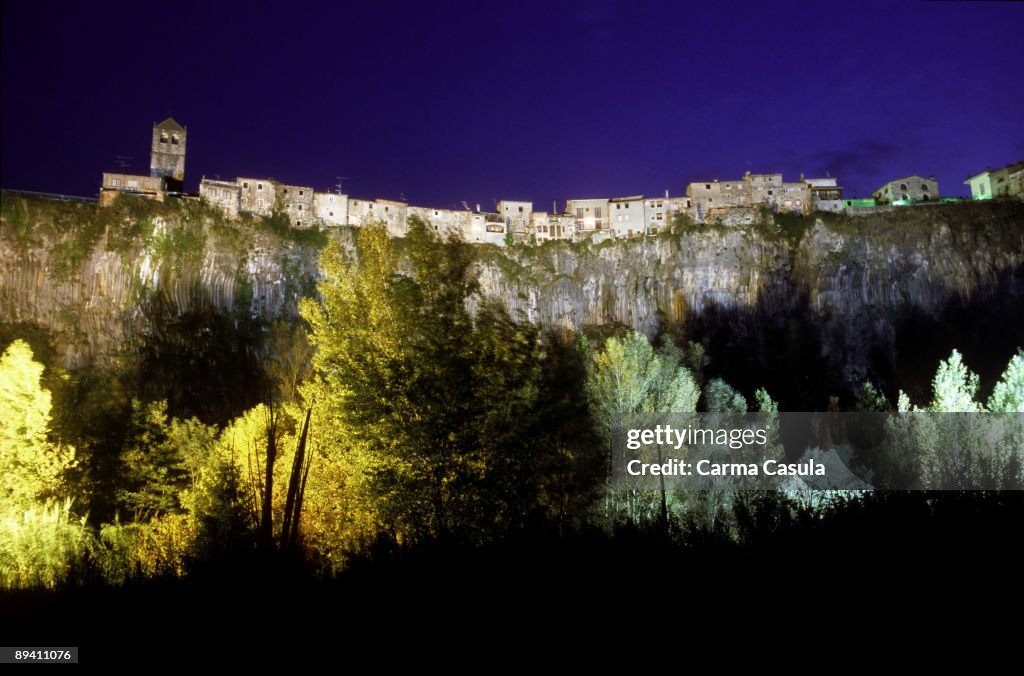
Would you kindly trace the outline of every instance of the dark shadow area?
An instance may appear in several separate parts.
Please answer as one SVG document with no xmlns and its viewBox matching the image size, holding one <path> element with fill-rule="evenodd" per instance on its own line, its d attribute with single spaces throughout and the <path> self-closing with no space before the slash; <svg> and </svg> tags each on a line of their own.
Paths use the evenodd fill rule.
<svg viewBox="0 0 1024 676">
<path fill-rule="evenodd" d="M 751 400 L 754 390 L 764 386 L 785 411 L 826 411 L 831 396 L 839 397 L 840 408 L 851 406 L 864 379 L 877 384 L 894 406 L 899 389 L 907 392 L 915 403 L 925 403 L 931 399 L 931 380 L 938 364 L 958 348 L 970 369 L 980 375 L 982 401 L 986 398 L 1013 355 L 1024 345 L 1024 267 L 1004 271 L 992 287 L 982 288 L 966 299 L 951 293 L 935 312 L 926 312 L 908 304 L 898 311 L 882 312 L 868 306 L 854 316 L 819 315 L 810 308 L 807 297 L 794 291 L 787 304 L 775 299 L 748 309 L 713 307 L 689 317 L 679 333 L 687 340 L 701 343 L 711 361 L 704 378 L 721 377 Z M 849 377 L 851 373 L 865 373 L 863 379 Z"/>
<path fill-rule="evenodd" d="M 112 588 L 94 586 L 54 592 L 4 592 L 0 613 L 6 642 L 79 645 L 94 663 L 115 663 L 158 653 L 162 663 L 194 662 L 201 648 L 241 650 L 209 657 L 215 662 L 304 661 L 300 656 L 256 649 L 251 643 L 256 628 L 271 622 L 275 641 L 283 645 L 356 645 L 352 641 L 461 641 L 478 639 L 502 642 L 522 632 L 564 637 L 566 631 L 607 629 L 609 620 L 638 613 L 697 613 L 701 620 L 735 618 L 737 604 L 790 604 L 811 614 L 847 604 L 874 607 L 880 604 L 963 603 L 981 592 L 982 580 L 1015 579 L 1022 541 L 1019 526 L 1024 515 L 1024 493 L 877 493 L 837 503 L 814 516 L 776 494 L 751 496 L 737 512 L 741 541 L 733 542 L 714 534 L 694 532 L 669 540 L 654 530 L 627 526 L 610 535 L 596 529 L 563 533 L 525 530 L 493 546 L 477 549 L 435 545 L 367 555 L 335 579 L 318 580 L 303 570 L 264 561 L 235 561 L 233 569 L 184 581 L 158 580 Z"/>
</svg>

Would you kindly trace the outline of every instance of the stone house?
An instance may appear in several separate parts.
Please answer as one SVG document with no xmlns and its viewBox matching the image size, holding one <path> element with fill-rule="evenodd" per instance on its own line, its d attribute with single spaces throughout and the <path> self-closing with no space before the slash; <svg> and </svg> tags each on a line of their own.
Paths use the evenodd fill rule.
<svg viewBox="0 0 1024 676">
<path fill-rule="evenodd" d="M 889 204 L 898 205 L 937 201 L 940 197 L 938 185 L 933 176 L 926 178 L 915 175 L 897 179 L 886 183 L 872 193 L 873 198 L 880 204 Z"/>
<path fill-rule="evenodd" d="M 546 212 L 533 212 L 532 217 L 531 230 L 538 242 L 543 241 L 561 239 L 571 239 L 575 228 L 575 218 L 562 214 L 550 214 Z"/>
<path fill-rule="evenodd" d="M 314 192 L 313 187 L 289 185 L 274 182 L 275 194 L 275 204 L 288 216 L 291 227 L 300 228 L 310 227 L 319 225 L 314 206 Z"/>
<path fill-rule="evenodd" d="M 645 203 L 643 195 L 637 195 L 610 199 L 608 204 L 609 214 L 609 226 L 616 236 L 625 238 L 645 235 L 647 226 L 645 215 Z"/>
<path fill-rule="evenodd" d="M 246 213 L 265 216 L 269 216 L 272 212 L 276 203 L 277 193 L 274 180 L 265 178 L 254 178 L 238 177 L 237 182 L 240 194 L 240 213 Z"/>
<path fill-rule="evenodd" d="M 237 217 L 240 209 L 240 191 L 238 182 L 216 180 L 203 177 L 200 182 L 199 191 L 201 200 L 218 208 L 231 218 Z"/>
<path fill-rule="evenodd" d="M 348 199 L 349 225 L 357 226 L 366 225 L 373 222 L 383 222 L 391 236 L 403 236 L 408 232 L 407 215 L 408 205 L 404 202 L 380 199 L 372 200 L 366 200 Z"/>
<path fill-rule="evenodd" d="M 497 203 L 496 208 L 498 214 L 504 219 L 506 227 L 510 233 L 520 236 L 525 236 L 529 231 L 531 222 L 532 206 L 532 202 L 522 201 L 501 200 Z"/>
<path fill-rule="evenodd" d="M 574 224 L 577 232 L 596 231 L 609 228 L 609 199 L 578 199 L 576 200 L 567 200 L 565 214 L 574 217 Z"/>
<path fill-rule="evenodd" d="M 164 202 L 166 196 L 165 179 L 160 177 L 104 172 L 102 176 L 102 181 L 99 196 L 99 206 L 104 207 L 110 205 L 119 194 L 126 194 L 136 197 Z"/>
<path fill-rule="evenodd" d="M 827 177 L 806 179 L 810 192 L 812 209 L 816 211 L 839 212 L 844 211 L 843 196 L 843 188 L 838 186 L 836 178 Z"/>
<path fill-rule="evenodd" d="M 334 227 L 345 226 L 349 224 L 348 209 L 348 196 L 334 193 L 322 193 L 316 192 L 313 198 L 313 204 L 314 212 L 322 225 L 328 227 Z"/>
</svg>

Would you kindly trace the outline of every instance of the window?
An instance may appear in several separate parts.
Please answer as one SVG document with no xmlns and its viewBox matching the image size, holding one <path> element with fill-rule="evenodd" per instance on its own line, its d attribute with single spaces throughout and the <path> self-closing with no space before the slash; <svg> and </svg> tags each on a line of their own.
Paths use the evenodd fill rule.
<svg viewBox="0 0 1024 676">
<path fill-rule="evenodd" d="M 908 189 L 906 184 L 902 184 L 900 185 L 900 189 L 901 191 L 905 191 Z"/>
<path fill-rule="evenodd" d="M 117 178 L 113 178 L 115 179 L 112 179 L 112 184 L 115 188 L 121 185 L 121 179 Z"/>
<path fill-rule="evenodd" d="M 334 213 L 332 210 L 330 213 L 329 211 L 329 216 L 332 217 L 334 217 Z"/>
<path fill-rule="evenodd" d="M 438 210 L 434 210 L 434 216 L 438 216 L 439 214 Z"/>
<path fill-rule="evenodd" d="M 496 233 L 500 233 L 504 232 L 504 226 L 500 224 L 489 224 L 485 227 L 487 232 Z"/>
<path fill-rule="evenodd" d="M 773 191 L 771 190 L 769 190 L 768 193 L 769 196 L 773 195 Z"/>
<path fill-rule="evenodd" d="M 630 204 L 628 203 L 627 204 L 626 202 L 625 207 L 627 210 L 630 206 Z"/>
<path fill-rule="evenodd" d="M 138 181 L 136 180 L 128 180 L 127 183 L 127 187 L 130 188 L 137 188 L 138 186 Z"/>
<path fill-rule="evenodd" d="M 659 201 L 657 204 L 657 208 L 663 208 L 663 203 Z"/>
<path fill-rule="evenodd" d="M 332 205 L 334 203 L 335 199 L 333 195 L 330 195 L 329 197 L 329 201 Z"/>
<path fill-rule="evenodd" d="M 621 204 L 616 204 L 616 209 L 621 209 Z"/>
<path fill-rule="evenodd" d="M 658 213 L 656 217 L 656 220 L 662 221 L 663 219 L 663 215 L 662 213 Z"/>
<path fill-rule="evenodd" d="M 257 189 L 258 191 L 262 191 L 263 189 L 263 185 L 264 184 L 261 183 L 257 184 Z"/>
<path fill-rule="evenodd" d="M 705 184 L 706 191 L 711 189 L 711 185 L 709 184 Z"/>
<path fill-rule="evenodd" d="M 584 209 L 582 208 L 577 208 L 576 213 L 577 220 L 578 219 L 583 219 L 584 217 Z"/>
<path fill-rule="evenodd" d="M 287 195 L 288 194 L 288 190 L 286 187 L 283 191 L 283 194 Z"/>
<path fill-rule="evenodd" d="M 921 188 L 923 192 L 928 192 L 928 188 L 927 184 L 922 184 L 922 186 Z"/>
<path fill-rule="evenodd" d="M 246 182 L 243 183 L 243 188 L 248 189 L 248 183 Z"/>
<path fill-rule="evenodd" d="M 598 207 L 594 209 L 595 218 L 598 219 L 602 218 L 602 209 Z"/>
<path fill-rule="evenodd" d="M 257 208 L 261 210 L 264 206 L 264 201 L 261 197 L 260 199 L 257 199 Z"/>
<path fill-rule="evenodd" d="M 523 208 L 521 205 L 518 209 L 518 211 L 520 214 L 523 213 Z"/>
<path fill-rule="evenodd" d="M 298 205 L 298 210 L 301 211 L 303 210 L 303 205 L 299 204 L 301 205 Z"/>
<path fill-rule="evenodd" d="M 302 196 L 304 195 L 304 190 L 299 190 L 299 195 Z"/>
<path fill-rule="evenodd" d="M 167 133 L 165 132 L 161 132 L 160 138 L 159 142 L 164 144 L 168 143 L 169 138 Z"/>
<path fill-rule="evenodd" d="M 172 134 L 171 137 L 171 144 L 174 145 L 178 145 L 179 143 L 179 138 L 177 134 Z"/>
</svg>

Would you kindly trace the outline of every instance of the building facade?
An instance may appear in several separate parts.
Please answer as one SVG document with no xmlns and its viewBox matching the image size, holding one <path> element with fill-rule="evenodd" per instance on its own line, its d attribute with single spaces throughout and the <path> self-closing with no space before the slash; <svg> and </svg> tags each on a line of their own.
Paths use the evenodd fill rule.
<svg viewBox="0 0 1024 676">
<path fill-rule="evenodd" d="M 104 207 L 110 205 L 118 195 L 123 194 L 146 199 L 153 199 L 161 202 L 165 201 L 166 194 L 164 178 L 158 177 L 104 172 L 102 176 L 102 181 L 99 196 L 99 206 Z"/>
<path fill-rule="evenodd" d="M 167 118 L 153 127 L 151 147 L 150 176 L 165 178 L 165 189 L 172 192 L 182 192 L 184 183 L 187 136 L 187 131 L 172 118 Z"/>
<path fill-rule="evenodd" d="M 218 208 L 231 218 L 237 217 L 240 210 L 240 196 L 239 183 L 204 178 L 200 182 L 200 199 L 210 205 Z"/>
<path fill-rule="evenodd" d="M 99 206 L 107 206 L 120 194 L 149 199 L 164 201 L 168 193 L 181 193 L 183 189 L 187 133 L 185 128 L 169 117 L 163 121 L 153 126 L 151 138 L 150 171 L 149 176 L 133 174 L 109 172 L 102 173 L 101 185 L 99 193 Z"/>
<path fill-rule="evenodd" d="M 313 208 L 321 224 L 326 227 L 336 227 L 348 225 L 348 195 L 316 192 L 314 196 Z"/>
<path fill-rule="evenodd" d="M 872 197 L 880 204 L 902 205 L 925 202 L 937 201 L 940 197 L 938 185 L 933 177 L 924 178 L 916 175 L 896 179 L 884 184 L 872 193 Z"/>
<path fill-rule="evenodd" d="M 314 191 L 312 187 L 304 186 L 289 185 L 273 182 L 275 190 L 275 205 L 287 216 L 292 227 L 303 228 L 318 226 L 319 221 L 314 208 Z"/>
<path fill-rule="evenodd" d="M 637 195 L 610 199 L 608 204 L 609 214 L 609 225 L 616 237 L 622 237 L 626 238 L 645 235 L 647 226 L 645 215 L 645 203 L 643 195 Z"/>
<path fill-rule="evenodd" d="M 843 202 L 843 188 L 838 186 L 836 178 L 828 178 L 806 179 L 811 195 L 811 206 L 814 211 L 841 212 L 845 208 Z"/>
<path fill-rule="evenodd" d="M 608 229 L 609 199 L 578 199 L 566 201 L 566 215 L 573 216 L 576 230 L 578 232 L 595 231 Z"/>
<path fill-rule="evenodd" d="M 524 236 L 529 232 L 532 218 L 532 202 L 524 201 L 520 201 L 502 200 L 497 203 L 496 208 L 498 214 L 504 219 L 507 230 L 517 236 Z"/>
<path fill-rule="evenodd" d="M 998 169 L 987 169 L 980 173 L 968 177 L 964 183 L 970 186 L 972 199 L 979 200 L 1006 197 L 1024 199 L 1024 161 L 1020 161 Z"/>
</svg>

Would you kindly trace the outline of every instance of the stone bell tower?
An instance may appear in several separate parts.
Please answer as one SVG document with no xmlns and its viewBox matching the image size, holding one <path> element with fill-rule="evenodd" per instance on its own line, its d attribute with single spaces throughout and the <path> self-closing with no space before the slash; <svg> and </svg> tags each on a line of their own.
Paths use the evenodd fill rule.
<svg viewBox="0 0 1024 676">
<path fill-rule="evenodd" d="M 183 190 L 187 131 L 172 118 L 168 118 L 153 127 L 150 172 L 150 177 L 161 177 L 165 179 L 166 190 L 173 192 Z"/>
</svg>

